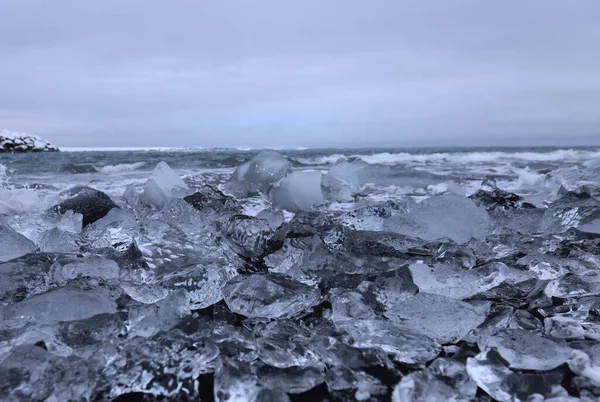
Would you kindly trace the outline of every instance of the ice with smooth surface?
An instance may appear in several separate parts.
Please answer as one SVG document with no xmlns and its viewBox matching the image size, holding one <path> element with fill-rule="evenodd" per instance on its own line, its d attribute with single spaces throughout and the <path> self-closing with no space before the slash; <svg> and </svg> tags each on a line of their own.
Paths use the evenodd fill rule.
<svg viewBox="0 0 600 402">
<path fill-rule="evenodd" d="M 32 296 L 20 302 L 0 308 L 0 315 L 4 318 L 5 322 L 19 326 L 24 325 L 28 322 L 39 324 L 47 324 L 62 321 L 70 321 L 84 319 L 99 314 L 116 312 L 116 304 L 107 290 L 100 288 L 84 290 L 64 287 L 38 295 Z"/>
<path fill-rule="evenodd" d="M 443 344 L 456 342 L 460 340 L 485 320 L 486 312 L 482 306 L 475 307 L 469 303 L 436 294 L 419 293 L 414 296 L 386 306 L 385 315 L 391 320 L 402 324 L 428 336 Z"/>
<path fill-rule="evenodd" d="M 227 185 L 227 190 L 237 197 L 244 197 L 262 194 L 266 194 L 272 184 L 277 182 L 282 179 L 292 171 L 290 161 L 276 152 L 270 151 L 265 151 L 238 167 L 233 173 L 230 181 Z"/>
<path fill-rule="evenodd" d="M 41 234 L 38 243 L 40 251 L 45 252 L 62 252 L 66 253 L 78 251 L 80 247 L 81 237 L 73 233 L 61 230 L 57 228 L 53 228 Z"/>
<path fill-rule="evenodd" d="M 437 264 L 430 266 L 422 263 L 410 264 L 410 270 L 414 282 L 422 292 L 436 294 L 456 299 L 465 299 L 500 285 L 504 280 L 506 274 L 502 268 L 497 270 L 492 266 L 484 266 L 467 270 L 444 264 Z"/>
<path fill-rule="evenodd" d="M 79 277 L 99 278 L 108 280 L 118 278 L 120 271 L 118 264 L 113 260 L 97 256 L 91 256 L 84 258 L 68 258 L 59 260 L 53 265 L 54 275 L 54 280 L 58 283 L 64 282 Z"/>
<path fill-rule="evenodd" d="M 551 370 L 563 364 L 570 358 L 572 351 L 568 346 L 560 344 L 551 340 L 521 329 L 503 329 L 489 332 L 485 331 L 481 334 L 478 343 L 480 350 L 485 350 L 489 348 L 496 348 L 498 352 L 508 363 L 510 368 L 517 369 L 546 371 Z"/>
<path fill-rule="evenodd" d="M 280 210 L 272 210 L 266 209 L 259 212 L 256 216 L 256 218 L 267 221 L 269 227 L 273 230 L 277 229 L 280 226 L 285 222 L 284 212 Z"/>
<path fill-rule="evenodd" d="M 399 362 L 414 364 L 415 363 L 424 363 L 432 360 L 438 355 L 441 350 L 440 344 L 433 339 L 422 333 L 416 331 L 410 326 L 382 320 L 354 319 L 336 322 L 336 327 L 348 333 L 354 340 L 353 347 L 364 348 L 379 348 L 393 356 Z"/>
<path fill-rule="evenodd" d="M 143 191 L 140 196 L 140 200 L 144 203 L 159 208 L 164 207 L 168 201 L 174 198 L 182 198 L 186 196 L 189 191 L 189 187 L 169 165 L 162 160 L 154 169 L 152 177 L 145 183 Z"/>
<path fill-rule="evenodd" d="M 7 261 L 35 251 L 36 247 L 35 243 L 13 229 L 7 225 L 0 222 L 0 262 Z"/>
<path fill-rule="evenodd" d="M 323 205 L 326 201 L 322 192 L 321 181 L 322 173 L 318 171 L 296 171 L 286 177 L 272 189 L 271 197 L 275 205 L 279 208 L 294 212 L 301 211 L 308 211 L 314 206 Z"/>
<path fill-rule="evenodd" d="M 404 215 L 397 215 L 386 221 L 384 229 L 406 235 L 418 237 L 428 241 L 442 238 L 449 238 L 460 244 L 465 243 L 472 238 L 482 238 L 491 233 L 491 223 L 489 214 L 485 209 L 478 207 L 468 198 L 452 194 L 443 194 L 445 195 L 434 196 L 418 204 L 408 213 Z"/>
<path fill-rule="evenodd" d="M 265 274 L 241 275 L 231 280 L 224 288 L 225 302 L 232 311 L 247 317 L 274 318 L 283 318 L 293 316 L 305 311 L 309 311 L 312 306 L 316 305 L 320 298 L 318 292 L 310 287 L 284 275 L 273 273 Z"/>
<path fill-rule="evenodd" d="M 360 179 L 357 173 L 357 167 L 350 163 L 342 162 L 331 166 L 328 172 L 322 178 L 322 182 L 323 192 L 326 199 L 332 201 L 339 201 L 344 202 L 353 200 L 355 195 L 359 192 L 361 184 Z"/>
<path fill-rule="evenodd" d="M 130 308 L 129 317 L 129 336 L 135 336 L 150 337 L 161 331 L 170 329 L 179 322 L 179 320 L 190 313 L 190 299 L 187 293 L 184 289 L 173 292 L 167 297 L 152 305 L 142 305 Z"/>
</svg>

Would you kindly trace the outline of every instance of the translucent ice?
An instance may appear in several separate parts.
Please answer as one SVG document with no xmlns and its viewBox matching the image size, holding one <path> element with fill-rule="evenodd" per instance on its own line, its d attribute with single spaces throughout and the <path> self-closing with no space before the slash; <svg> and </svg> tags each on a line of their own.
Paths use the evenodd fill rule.
<svg viewBox="0 0 600 402">
<path fill-rule="evenodd" d="M 438 295 L 425 293 L 419 293 L 414 296 L 386 306 L 385 315 L 393 321 L 401 323 L 406 326 L 427 335 L 441 343 L 453 343 L 459 341 L 473 329 L 482 323 L 486 317 L 486 311 L 480 307 L 476 308 L 470 304 L 454 299 Z"/>
<path fill-rule="evenodd" d="M 259 212 L 256 216 L 256 218 L 261 219 L 267 221 L 269 227 L 273 230 L 277 229 L 280 226 L 285 222 L 285 218 L 282 210 L 272 210 L 266 209 Z"/>
<path fill-rule="evenodd" d="M 329 171 L 322 178 L 323 191 L 325 198 L 331 201 L 352 201 L 355 194 L 357 194 L 360 189 L 360 179 L 357 173 L 357 167 L 351 163 L 343 162 L 332 165 Z"/>
<path fill-rule="evenodd" d="M 493 398 L 501 402 L 514 402 L 536 400 L 544 400 L 553 401 L 552 397 L 557 396 L 556 401 L 568 401 L 568 396 L 565 391 L 560 385 L 563 380 L 563 376 L 560 372 L 538 373 L 527 373 L 513 372 L 505 366 L 503 360 L 494 350 L 482 352 L 475 357 L 467 359 L 467 372 L 480 388 Z"/>
<path fill-rule="evenodd" d="M 261 193 L 266 194 L 272 184 L 280 180 L 291 172 L 291 164 L 286 158 L 275 152 L 269 151 L 261 153 L 237 168 L 232 175 L 230 181 L 227 186 L 230 193 L 238 197 L 244 197 L 256 195 Z"/>
<path fill-rule="evenodd" d="M 65 252 L 63 253 L 75 252 L 79 250 L 81 242 L 81 237 L 73 233 L 64 231 L 57 228 L 53 228 L 41 234 L 39 241 L 39 247 L 41 252 Z"/>
<path fill-rule="evenodd" d="M 36 245 L 30 240 L 10 227 L 0 222 L 0 262 L 10 260 L 32 252 L 36 249 Z"/>
<path fill-rule="evenodd" d="M 163 330 L 167 330 L 173 327 L 181 318 L 190 313 L 190 300 L 188 295 L 184 289 L 173 292 L 166 298 L 152 305 L 142 305 L 129 308 L 129 336 L 135 336 L 150 337 Z"/>
<path fill-rule="evenodd" d="M 52 267 L 54 274 L 54 280 L 58 283 L 64 283 L 69 280 L 82 276 L 94 278 L 99 278 L 108 280 L 118 278 L 120 270 L 118 265 L 115 261 L 98 256 L 90 256 L 86 258 L 60 258 Z"/>
<path fill-rule="evenodd" d="M 557 343 L 551 340 L 532 333 L 528 331 L 517 329 L 504 329 L 490 332 L 484 331 L 480 337 L 478 343 L 480 349 L 485 350 L 489 348 L 496 348 L 498 352 L 508 363 L 510 368 L 526 370 L 533 370 L 546 371 L 551 370 L 563 364 L 570 358 L 572 351 L 568 346 Z"/>
<path fill-rule="evenodd" d="M 321 181 L 322 174 L 318 171 L 296 171 L 286 177 L 273 188 L 271 195 L 274 204 L 279 208 L 291 211 L 308 211 L 314 206 L 320 205 L 325 203 L 325 199 L 322 192 Z"/>
<path fill-rule="evenodd" d="M 42 324 L 83 319 L 102 313 L 111 313 L 116 311 L 116 304 L 107 290 L 100 288 L 85 290 L 66 288 L 61 288 L 31 297 L 18 303 L 3 307 L 1 311 L 6 324 L 23 325 L 28 322 L 34 322 L 38 324 Z"/>
<path fill-rule="evenodd" d="M 434 196 L 418 204 L 408 214 L 395 216 L 386 221 L 384 229 L 407 235 L 414 236 L 427 240 L 433 240 L 447 237 L 459 243 L 465 243 L 471 238 L 481 238 L 490 234 L 491 224 L 489 214 L 482 208 L 478 207 L 469 199 L 452 194 L 446 194 L 439 196 Z"/>
<path fill-rule="evenodd" d="M 144 203 L 159 208 L 164 207 L 167 202 L 174 197 L 178 198 L 182 198 L 186 196 L 189 190 L 188 186 L 166 162 L 162 161 L 156 167 L 151 178 L 145 183 L 143 191 L 140 196 L 140 200 Z"/>
<path fill-rule="evenodd" d="M 43 348 L 35 345 L 24 345 L 16 347 L 12 354 L 0 364 L 0 394 L 5 401 L 42 401 L 65 401 L 90 400 L 99 378 L 95 373 L 99 368 L 94 359 L 84 360 L 76 356 L 62 357 L 54 356 Z"/>
<path fill-rule="evenodd" d="M 272 235 L 271 229 L 268 222 L 264 220 L 244 215 L 233 215 L 227 222 L 223 231 L 226 239 L 235 252 L 244 257 L 252 258 L 261 256 L 265 251 L 267 245 L 267 241 Z"/>
<path fill-rule="evenodd" d="M 488 290 L 497 286 L 504 281 L 506 274 L 502 268 L 496 270 L 494 266 L 488 265 L 467 270 L 444 264 L 437 264 L 430 266 L 420 263 L 410 265 L 410 270 L 414 282 L 419 288 L 423 292 L 436 294 L 456 299 L 466 299 L 478 293 Z"/>
<path fill-rule="evenodd" d="M 276 318 L 281 318 L 293 316 L 308 310 L 318 302 L 319 294 L 313 289 L 284 275 L 272 273 L 274 274 L 267 274 L 241 275 L 231 280 L 224 288 L 225 300 L 228 306 L 232 311 L 247 317 Z"/>
<path fill-rule="evenodd" d="M 227 282 L 235 276 L 236 272 L 235 268 L 222 261 L 210 262 L 207 261 L 189 266 L 181 266 L 177 264 L 164 273 L 162 267 L 158 267 L 157 281 L 161 286 L 171 292 L 181 289 L 186 290 L 191 303 L 191 308 L 198 309 L 209 307 L 223 298 L 223 289 Z"/>
<path fill-rule="evenodd" d="M 406 363 L 424 363 L 434 359 L 438 355 L 441 350 L 441 345 L 426 335 L 415 331 L 409 326 L 382 320 L 368 320 L 360 319 L 358 320 L 347 320 L 335 323 L 336 327 L 348 333 L 354 340 L 353 346 L 360 348 L 380 348 L 384 351 L 390 354 L 398 361 Z"/>
</svg>

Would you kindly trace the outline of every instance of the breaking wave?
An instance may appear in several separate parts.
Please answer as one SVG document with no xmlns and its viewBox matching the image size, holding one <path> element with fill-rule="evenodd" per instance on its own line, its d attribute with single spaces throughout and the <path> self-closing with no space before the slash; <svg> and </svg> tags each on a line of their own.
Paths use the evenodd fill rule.
<svg viewBox="0 0 600 402">
<path fill-rule="evenodd" d="M 138 162 L 136 163 L 125 164 L 109 165 L 105 166 L 99 169 L 100 172 L 105 173 L 114 173 L 132 171 L 139 169 L 147 164 L 145 163 L 147 162 Z"/>
<path fill-rule="evenodd" d="M 520 160 L 527 162 L 546 162 L 591 160 L 600 158 L 600 150 L 559 149 L 551 151 L 535 151 L 519 152 L 497 151 L 448 152 L 428 153 L 388 152 L 369 154 L 359 154 L 349 155 L 335 154 L 310 158 L 295 158 L 300 163 L 306 165 L 328 165 L 333 164 L 340 158 L 346 157 L 350 160 L 360 160 L 369 164 L 391 164 L 414 163 L 430 164 L 449 163 L 484 163 Z"/>
</svg>

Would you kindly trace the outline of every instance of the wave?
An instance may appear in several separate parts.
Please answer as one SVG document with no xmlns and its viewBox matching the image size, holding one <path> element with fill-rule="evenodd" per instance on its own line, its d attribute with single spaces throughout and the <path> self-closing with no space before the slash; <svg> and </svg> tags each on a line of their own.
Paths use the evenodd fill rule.
<svg viewBox="0 0 600 402">
<path fill-rule="evenodd" d="M 57 197 L 46 196 L 42 196 L 39 191 L 28 187 L 16 188 L 11 182 L 9 174 L 9 169 L 0 163 L 0 215 L 10 215 L 35 212 L 45 209 L 57 201 Z"/>
<path fill-rule="evenodd" d="M 99 169 L 100 172 L 105 173 L 114 173 L 132 171 L 136 170 L 146 165 L 146 162 L 138 162 L 134 163 L 126 164 L 108 165 L 103 167 Z"/>
<path fill-rule="evenodd" d="M 485 152 L 471 152 L 441 153 L 426 154 L 396 153 L 380 153 L 368 155 L 356 155 L 352 156 L 370 164 L 422 163 L 439 163 L 443 162 L 466 163 L 474 163 L 493 162 L 505 160 L 521 160 L 531 162 L 539 162 L 570 161 L 586 160 L 600 158 L 600 151 L 565 149 L 550 151 L 507 152 L 503 151 Z"/>
<path fill-rule="evenodd" d="M 347 159 L 346 155 L 340 154 L 333 154 L 329 155 L 312 158 L 288 158 L 297 164 L 299 166 L 312 166 L 327 165 L 331 165 L 335 163 L 340 159 Z"/>
<path fill-rule="evenodd" d="M 64 173 L 80 174 L 87 173 L 97 173 L 98 171 L 94 166 L 87 164 L 78 164 L 69 163 L 60 165 L 59 172 Z"/>
</svg>

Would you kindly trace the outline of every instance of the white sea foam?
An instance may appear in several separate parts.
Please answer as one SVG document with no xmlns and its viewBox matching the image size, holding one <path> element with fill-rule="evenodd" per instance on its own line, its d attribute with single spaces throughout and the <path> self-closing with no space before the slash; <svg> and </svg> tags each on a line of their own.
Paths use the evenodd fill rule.
<svg viewBox="0 0 600 402">
<path fill-rule="evenodd" d="M 100 172 L 105 173 L 113 173 L 133 171 L 138 169 L 142 167 L 147 163 L 143 162 L 138 162 L 136 163 L 125 164 L 109 165 L 105 166 L 99 169 Z"/>
<path fill-rule="evenodd" d="M 519 160 L 534 162 L 568 161 L 581 160 L 588 160 L 600 158 L 600 151 L 565 149 L 551 151 L 527 152 L 506 152 L 502 151 L 490 152 L 468 152 L 446 153 L 418 154 L 413 154 L 404 152 L 398 153 L 381 153 L 369 155 L 356 155 L 354 156 L 370 164 L 422 163 L 438 163 L 445 162 L 464 163 L 495 162 Z"/>
<path fill-rule="evenodd" d="M 37 212 L 49 207 L 59 199 L 56 195 L 45 196 L 36 190 L 28 187 L 18 188 L 11 184 L 9 172 L 6 166 L 0 164 L 0 215 L 11 215 L 25 213 Z"/>
</svg>

